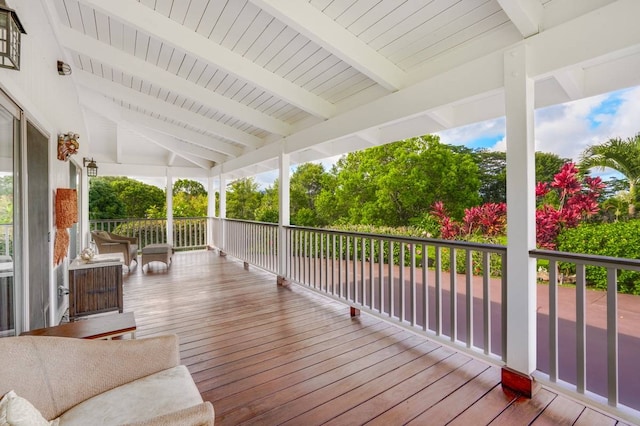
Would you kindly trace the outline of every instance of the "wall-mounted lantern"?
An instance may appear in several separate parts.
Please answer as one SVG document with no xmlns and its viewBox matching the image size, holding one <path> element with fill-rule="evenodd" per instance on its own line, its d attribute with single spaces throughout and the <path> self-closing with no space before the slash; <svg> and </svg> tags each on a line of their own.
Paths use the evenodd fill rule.
<svg viewBox="0 0 640 426">
<path fill-rule="evenodd" d="M 0 67 L 19 70 L 20 66 L 21 35 L 26 33 L 15 11 L 7 6 L 5 0 L 0 0 Z"/>
<path fill-rule="evenodd" d="M 87 176 L 90 177 L 96 177 L 97 175 L 98 167 L 94 159 L 93 158 L 89 159 L 85 157 L 83 159 L 83 164 L 87 171 Z"/>
</svg>

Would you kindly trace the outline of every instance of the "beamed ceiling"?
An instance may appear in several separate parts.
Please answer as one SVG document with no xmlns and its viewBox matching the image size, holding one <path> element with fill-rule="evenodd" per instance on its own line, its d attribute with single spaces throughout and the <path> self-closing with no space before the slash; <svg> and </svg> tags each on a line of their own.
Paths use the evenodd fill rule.
<svg viewBox="0 0 640 426">
<path fill-rule="evenodd" d="M 459 126 L 504 115 L 504 52 L 520 43 L 527 43 L 537 108 L 640 84 L 640 1 L 634 0 L 62 0 L 43 1 L 57 37 L 71 66 L 88 128 L 89 154 L 99 162 L 102 174 L 165 175 L 170 167 L 174 176 L 208 176 L 222 171 L 230 176 L 245 176 L 275 168 L 280 151 L 290 154 L 293 163 L 316 160 L 408 137 Z"/>
</svg>

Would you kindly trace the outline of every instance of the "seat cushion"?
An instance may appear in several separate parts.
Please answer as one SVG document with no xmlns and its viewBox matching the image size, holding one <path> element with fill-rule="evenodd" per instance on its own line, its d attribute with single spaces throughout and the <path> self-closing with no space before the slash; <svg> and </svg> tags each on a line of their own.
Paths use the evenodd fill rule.
<svg viewBox="0 0 640 426">
<path fill-rule="evenodd" d="M 186 366 L 180 365 L 137 380 L 103 393 L 87 400 L 68 410 L 59 417 L 60 425 L 118 425 L 129 423 L 138 422 L 158 416 L 171 413 L 177 410 L 194 406 L 202 402 L 200 394 Z"/>
<path fill-rule="evenodd" d="M 169 244 L 151 244 L 146 246 L 142 249 L 142 254 L 161 254 L 170 253 L 173 247 Z"/>
</svg>

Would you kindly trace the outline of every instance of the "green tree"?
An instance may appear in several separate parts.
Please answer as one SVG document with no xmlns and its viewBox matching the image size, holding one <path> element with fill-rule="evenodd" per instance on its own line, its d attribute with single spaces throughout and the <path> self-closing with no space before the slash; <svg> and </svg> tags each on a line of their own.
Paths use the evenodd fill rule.
<svg viewBox="0 0 640 426">
<path fill-rule="evenodd" d="M 506 202 L 506 152 L 492 151 L 483 149 L 477 151 L 473 154 L 478 166 L 479 172 L 480 188 L 479 192 L 483 203 L 502 203 Z"/>
<path fill-rule="evenodd" d="M 470 154 L 457 152 L 449 146 L 441 144 L 436 136 L 426 135 L 351 153 L 339 160 L 325 181 L 325 186 L 317 199 L 317 205 L 323 217 L 334 208 L 339 216 L 333 222 L 394 226 L 402 226 L 421 221 L 436 200 L 445 200 L 454 215 L 460 216 L 465 208 L 480 202 L 479 191 L 478 168 Z"/>
<path fill-rule="evenodd" d="M 325 172 L 323 164 L 306 163 L 299 166 L 291 176 L 290 187 L 290 202 L 291 220 L 292 224 L 303 226 L 324 226 L 316 212 L 316 200 L 322 189 Z"/>
<path fill-rule="evenodd" d="M 172 191 L 173 195 L 173 217 L 203 217 L 207 216 L 208 208 L 208 195 L 204 186 L 199 182 L 186 179 L 178 179 L 174 184 Z"/>
<path fill-rule="evenodd" d="M 535 178 L 536 182 L 552 182 L 555 176 L 560 170 L 564 164 L 570 162 L 570 159 L 562 158 L 555 154 L 544 152 L 535 152 Z"/>
<path fill-rule="evenodd" d="M 177 179 L 174 184 L 172 192 L 173 196 L 183 193 L 192 196 L 205 195 L 206 197 L 207 192 L 204 186 L 199 182 L 193 180 L 183 179 Z"/>
<path fill-rule="evenodd" d="M 260 205 L 256 213 L 256 220 L 261 222 L 278 223 L 279 219 L 279 181 L 276 179 L 272 186 L 266 188 L 261 199 Z"/>
<path fill-rule="evenodd" d="M 91 178 L 89 182 L 89 217 L 91 220 L 110 219 L 124 218 L 127 216 L 125 206 L 120 200 L 116 191 L 111 185 L 107 179 L 103 178 Z"/>
<path fill-rule="evenodd" d="M 631 219 L 635 216 L 635 204 L 637 200 L 637 186 L 640 181 L 640 132 L 633 137 L 623 140 L 619 138 L 613 138 L 599 145 L 592 145 L 586 148 L 581 155 L 580 168 L 584 171 L 594 168 L 601 170 L 609 168 L 619 172 L 628 180 L 628 214 Z"/>
<path fill-rule="evenodd" d="M 235 180 L 231 184 L 227 191 L 226 202 L 226 217 L 231 218 L 249 220 L 256 220 L 256 212 L 260 206 L 262 195 L 258 190 L 258 186 L 253 177 Z"/>
<path fill-rule="evenodd" d="M 161 209 L 164 208 L 166 201 L 165 192 L 161 189 L 153 185 L 146 184 L 140 181 L 126 177 L 118 176 L 120 177 L 114 177 L 92 178 L 98 180 L 102 179 L 107 181 L 114 190 L 119 200 L 125 207 L 126 217 L 133 218 L 144 218 L 147 210 L 154 205 Z"/>
</svg>

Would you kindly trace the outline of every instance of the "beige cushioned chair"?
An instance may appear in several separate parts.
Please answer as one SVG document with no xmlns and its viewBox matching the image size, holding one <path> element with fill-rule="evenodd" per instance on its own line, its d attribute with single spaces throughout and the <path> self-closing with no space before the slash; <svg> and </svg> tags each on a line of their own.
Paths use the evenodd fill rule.
<svg viewBox="0 0 640 426">
<path fill-rule="evenodd" d="M 147 425 L 214 425 L 214 411 L 210 402 L 204 402 L 187 368 L 180 364 L 178 339 L 175 334 L 134 340 L 89 340 L 55 337 L 33 336 L 10 337 L 0 339 L 0 397 L 12 391 L 32 404 L 46 420 L 58 419 L 60 426 L 71 425 L 119 425 L 124 424 Z"/>
<path fill-rule="evenodd" d="M 123 255 L 125 266 L 130 267 L 131 262 L 135 260 L 136 264 L 138 263 L 137 257 L 138 253 L 137 237 L 129 237 L 113 234 L 106 231 L 91 231 L 92 237 L 96 245 L 99 254 L 120 253 Z"/>
</svg>

